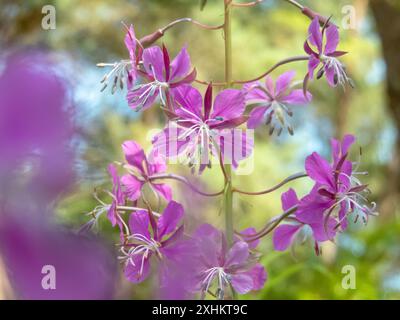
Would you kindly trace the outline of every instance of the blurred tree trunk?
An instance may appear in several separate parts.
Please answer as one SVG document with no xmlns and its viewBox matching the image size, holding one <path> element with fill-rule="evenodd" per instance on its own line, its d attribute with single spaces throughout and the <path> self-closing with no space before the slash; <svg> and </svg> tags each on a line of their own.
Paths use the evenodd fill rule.
<svg viewBox="0 0 400 320">
<path fill-rule="evenodd" d="M 394 123 L 397 129 L 397 133 L 395 145 L 393 151 L 393 158 L 388 168 L 387 177 L 387 188 L 381 205 L 380 212 L 384 215 L 393 215 L 398 205 L 398 201 L 400 194 L 400 2 L 397 0 L 371 0 L 370 4 L 376 23 L 376 27 L 381 39 L 383 55 L 387 66 L 386 79 L 387 104 Z"/>
</svg>

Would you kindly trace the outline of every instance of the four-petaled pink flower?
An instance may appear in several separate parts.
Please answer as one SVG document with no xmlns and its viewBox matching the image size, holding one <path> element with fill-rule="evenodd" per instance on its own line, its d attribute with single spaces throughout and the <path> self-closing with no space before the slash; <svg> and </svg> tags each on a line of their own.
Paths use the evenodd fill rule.
<svg viewBox="0 0 400 320">
<path fill-rule="evenodd" d="M 311 230 L 313 238 L 315 242 L 315 249 L 318 255 L 319 251 L 319 243 L 322 242 L 333 239 L 336 233 L 335 228 L 336 224 L 336 220 L 330 217 L 326 225 L 324 219 L 321 215 L 318 221 L 307 222 L 302 220 L 302 215 L 292 214 L 287 220 L 291 222 L 290 224 L 281 224 L 275 229 L 273 237 L 273 242 L 275 250 L 282 251 L 286 250 L 301 231 Z M 292 189 L 290 189 L 281 195 L 282 204 L 282 208 L 285 212 L 299 205 L 300 201 L 297 197 L 296 192 Z"/>
<path fill-rule="evenodd" d="M 195 246 L 194 250 L 195 260 L 195 269 L 196 287 L 197 291 L 201 291 L 203 297 L 207 293 L 216 286 L 216 296 L 223 300 L 226 289 L 233 288 L 237 293 L 244 294 L 253 290 L 258 290 L 262 288 L 267 278 L 266 272 L 263 266 L 257 262 L 257 258 L 250 250 L 253 246 L 237 238 L 231 248 L 229 248 L 224 234 L 209 224 L 204 224 L 197 229 L 193 236 Z"/>
<path fill-rule="evenodd" d="M 160 98 L 161 104 L 165 107 L 171 107 L 172 101 L 171 93 L 173 95 L 175 89 L 179 88 L 183 84 L 192 83 L 196 77 L 196 69 L 190 71 L 191 63 L 189 55 L 185 47 L 178 54 L 171 63 L 170 58 L 166 47 L 161 48 L 157 46 L 154 46 L 143 50 L 142 59 L 144 70 L 140 70 L 139 74 L 149 82 L 137 85 L 130 89 L 127 95 L 128 105 L 136 111 L 148 108 L 153 105 L 157 98 Z"/>
<path fill-rule="evenodd" d="M 278 77 L 275 84 L 271 77 L 267 76 L 264 84 L 258 81 L 246 84 L 244 87 L 247 102 L 256 105 L 252 110 L 247 124 L 248 128 L 253 129 L 264 123 L 270 126 L 270 134 L 272 134 L 276 128 L 278 136 L 284 128 L 287 128 L 290 134 L 293 134 L 293 128 L 287 120 L 287 116 L 291 117 L 293 114 L 290 108 L 290 105 L 302 105 L 311 101 L 312 95 L 307 91 L 305 96 L 303 90 L 299 89 L 292 89 L 291 82 L 295 75 L 295 71 L 288 71 Z"/>
<path fill-rule="evenodd" d="M 239 161 L 247 157 L 251 154 L 253 143 L 252 137 L 245 131 L 236 128 L 248 119 L 243 114 L 245 107 L 244 93 L 240 90 L 230 89 L 223 90 L 218 94 L 213 103 L 212 92 L 212 85 L 209 85 L 203 99 L 199 91 L 188 85 L 177 88 L 174 95 L 176 106 L 175 111 L 169 113 L 171 120 L 165 130 L 153 138 L 154 152 L 163 154 L 168 157 L 174 157 L 184 153 L 190 167 L 199 166 L 200 174 L 207 166 L 211 166 L 211 156 L 220 157 L 224 163 L 230 162 L 236 168 Z"/>
<path fill-rule="evenodd" d="M 296 214 L 303 222 L 312 223 L 324 219 L 326 224 L 328 219 L 332 217 L 336 219 L 336 227 L 341 226 L 343 231 L 347 226 L 347 219 L 349 213 L 356 213 L 356 220 L 359 215 L 366 224 L 369 215 L 375 215 L 375 203 L 369 208 L 368 201 L 364 194 L 367 190 L 367 185 L 362 184 L 355 175 L 363 173 L 353 171 L 353 165 L 351 161 L 347 160 L 349 148 L 354 143 L 355 139 L 353 135 L 346 135 L 341 142 L 332 138 L 332 164 L 315 152 L 306 158 L 305 166 L 306 171 L 310 178 L 314 180 L 315 184 L 310 193 L 301 200 L 300 209 Z"/>
<path fill-rule="evenodd" d="M 159 194 L 169 202 L 172 198 L 172 190 L 168 185 L 160 183 L 155 183 L 151 178 L 166 172 L 166 165 L 165 158 L 160 155 L 157 156 L 151 155 L 147 158 L 143 150 L 139 144 L 134 141 L 125 141 L 122 145 L 126 160 L 128 164 L 124 166 L 127 170 L 129 172 L 121 177 L 121 182 L 125 189 L 124 191 L 126 195 L 130 200 L 134 201 L 138 200 L 141 195 L 141 191 L 144 185 L 147 184 L 158 194 Z"/>
<path fill-rule="evenodd" d="M 308 37 L 304 44 L 304 50 L 309 55 L 308 72 L 309 79 L 313 79 L 315 70 L 321 63 L 322 65 L 321 69 L 317 72 L 317 78 L 320 78 L 325 73 L 329 84 L 332 86 L 339 84 L 343 86 L 347 82 L 353 87 L 353 81 L 348 76 L 342 63 L 337 58 L 347 53 L 345 52 L 336 50 L 339 42 L 339 35 L 337 26 L 333 24 L 325 25 L 321 30 L 318 18 L 316 16 L 309 26 Z"/>
<path fill-rule="evenodd" d="M 130 215 L 129 222 L 130 235 L 127 238 L 127 242 L 122 245 L 121 251 L 123 255 L 121 257 L 125 262 L 125 268 L 124 272 L 127 279 L 132 282 L 137 283 L 144 281 L 148 276 L 150 272 L 150 262 L 152 257 L 157 258 L 161 269 L 165 269 L 172 268 L 173 263 L 179 260 L 182 250 L 184 250 L 183 241 L 183 232 L 184 228 L 182 222 L 184 214 L 183 208 L 178 202 L 170 201 L 161 216 L 156 221 L 153 215 L 146 210 L 142 210 L 134 212 Z M 159 270 L 163 275 L 167 274 L 169 270 Z"/>
</svg>

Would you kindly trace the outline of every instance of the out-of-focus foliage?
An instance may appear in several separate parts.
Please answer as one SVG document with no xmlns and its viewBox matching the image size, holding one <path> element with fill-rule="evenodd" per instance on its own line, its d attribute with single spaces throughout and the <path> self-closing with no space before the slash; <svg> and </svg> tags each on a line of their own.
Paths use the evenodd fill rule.
<svg viewBox="0 0 400 320">
<path fill-rule="evenodd" d="M 211 25 L 222 23 L 223 6 L 221 0 L 208 0 L 204 10 L 200 11 L 199 0 L 138 0 L 134 1 L 114 0 L 56 0 L 51 2 L 57 9 L 57 29 L 46 31 L 41 28 L 41 9 L 48 1 L 31 0 L 18 2 L 2 0 L 1 23 L 3 41 L 9 47 L 44 47 L 55 52 L 55 58 L 65 61 L 65 73 L 73 83 L 78 112 L 76 121 L 81 130 L 76 168 L 80 177 L 77 187 L 61 201 L 59 207 L 59 220 L 77 227 L 85 221 L 84 213 L 90 211 L 96 204 L 91 195 L 95 186 L 108 186 L 108 180 L 105 169 L 108 163 L 122 159 L 120 144 L 126 139 L 133 139 L 150 147 L 148 131 L 162 127 L 162 118 L 155 108 L 139 116 L 129 109 L 124 100 L 124 93 L 117 93 L 111 97 L 109 92 L 100 93 L 102 70 L 96 70 L 95 63 L 102 61 L 112 62 L 128 56 L 123 43 L 124 31 L 120 22 L 133 23 L 139 36 L 143 36 L 177 18 L 190 17 Z M 390 158 L 394 130 L 385 108 L 383 82 L 385 68 L 373 22 L 367 11 L 368 0 L 334 1 L 303 1 L 309 6 L 333 19 L 340 25 L 343 18 L 342 7 L 350 4 L 355 7 L 359 26 L 355 31 L 342 28 L 340 49 L 351 52 L 343 58 L 356 84 L 356 89 L 330 89 L 324 80 L 312 82 L 311 89 L 315 98 L 310 106 L 297 108 L 294 118 L 295 136 L 269 137 L 266 128 L 257 130 L 253 174 L 234 177 L 234 184 L 246 190 L 258 190 L 274 185 L 289 175 L 303 170 L 304 157 L 315 150 L 329 156 L 328 142 L 330 137 L 341 135 L 346 131 L 359 137 L 358 144 L 363 147 L 361 168 L 370 172 L 366 180 L 373 192 L 371 197 L 379 203 L 379 196 L 385 193 L 385 169 Z M 269 274 L 269 279 L 263 291 L 243 297 L 261 299 L 389 299 L 400 298 L 400 252 L 398 248 L 400 229 L 397 212 L 388 216 L 377 218 L 366 227 L 354 227 L 335 244 L 324 246 L 322 257 L 315 257 L 311 243 L 296 248 L 294 253 L 273 252 L 270 238 L 263 239 L 261 251 Z M 251 8 L 233 9 L 233 25 L 234 79 L 251 78 L 261 73 L 279 60 L 295 55 L 301 55 L 309 20 L 286 2 L 276 0 Z M 207 31 L 188 24 L 182 24 L 169 31 L 162 39 L 173 55 L 186 43 L 200 78 L 217 81 L 223 79 L 223 40 L 221 31 Z M 235 223 L 238 229 L 250 225 L 260 228 L 269 219 L 280 212 L 280 191 L 262 197 L 235 196 Z M 151 281 L 136 287 L 121 279 L 120 297 L 151 298 Z M 357 290 L 344 290 L 341 285 L 343 275 L 341 271 L 344 265 L 353 265 L 357 272 Z M 217 200 L 206 203 L 207 199 L 200 202 L 207 212 L 205 218 L 222 227 L 223 220 L 218 209 L 221 203 Z M 218 189 L 223 180 L 217 167 L 201 176 L 213 189 Z M 297 79 L 302 80 L 306 71 L 306 64 L 299 62 L 289 66 L 297 71 Z M 101 232 L 111 240 L 117 236 L 105 220 L 100 226 Z M 290 185 L 303 195 L 311 185 L 305 181 L 298 181 Z M 283 67 L 274 72 L 274 77 L 290 67 Z M 189 171 L 174 166 L 173 170 Z"/>
</svg>

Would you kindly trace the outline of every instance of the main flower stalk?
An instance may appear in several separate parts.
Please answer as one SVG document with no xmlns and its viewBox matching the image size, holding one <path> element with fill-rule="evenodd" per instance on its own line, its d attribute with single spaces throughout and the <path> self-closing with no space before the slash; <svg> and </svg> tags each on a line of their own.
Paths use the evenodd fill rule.
<svg viewBox="0 0 400 320">
<path fill-rule="evenodd" d="M 233 199 L 232 176 L 232 169 L 230 164 L 224 164 L 225 176 L 224 206 L 225 222 L 225 228 L 227 240 L 230 246 L 233 242 L 234 227 L 233 224 Z M 231 28 L 231 7 L 230 7 L 232 0 L 224 0 L 224 35 L 225 57 L 225 76 L 226 88 L 230 87 L 232 83 L 232 51 Z"/>
</svg>

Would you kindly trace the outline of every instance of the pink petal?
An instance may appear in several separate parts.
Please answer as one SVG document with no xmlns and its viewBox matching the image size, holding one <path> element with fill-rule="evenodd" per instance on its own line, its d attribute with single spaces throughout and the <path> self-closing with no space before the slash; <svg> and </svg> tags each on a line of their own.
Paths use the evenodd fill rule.
<svg viewBox="0 0 400 320">
<path fill-rule="evenodd" d="M 247 123 L 247 127 L 250 129 L 254 129 L 261 125 L 263 123 L 264 119 L 265 112 L 267 111 L 268 107 L 263 106 L 259 106 L 252 109 L 249 115 L 249 118 Z"/>
<path fill-rule="evenodd" d="M 322 33 L 320 29 L 320 25 L 318 17 L 315 17 L 309 27 L 308 34 L 309 32 L 309 39 L 310 43 L 318 48 L 318 52 L 321 53 L 322 51 Z"/>
<path fill-rule="evenodd" d="M 327 160 L 326 160 L 317 153 L 313 152 L 310 156 L 306 157 L 305 166 L 306 171 L 310 178 L 319 183 L 323 185 L 326 185 L 334 188 L 334 184 L 332 170 L 331 166 Z"/>
<path fill-rule="evenodd" d="M 156 192 L 160 194 L 165 200 L 170 201 L 172 198 L 172 191 L 171 187 L 165 184 L 158 184 L 152 183 L 152 187 L 156 190 Z"/>
<path fill-rule="evenodd" d="M 125 276 L 130 282 L 134 283 L 138 283 L 142 282 L 149 276 L 150 272 L 150 267 L 149 258 L 145 258 L 141 255 L 136 255 L 132 258 L 135 265 L 131 264 L 133 263 L 128 263 L 124 271 Z M 144 259 L 143 261 L 143 269 L 142 266 L 142 259 Z"/>
<path fill-rule="evenodd" d="M 145 110 L 152 106 L 156 100 L 159 94 L 159 90 L 155 90 L 152 94 L 151 90 L 149 91 L 148 92 L 148 87 L 142 87 L 142 88 L 135 90 L 129 90 L 126 96 L 126 99 L 128 103 L 129 107 L 136 111 L 143 110 Z"/>
<path fill-rule="evenodd" d="M 276 81 L 275 96 L 278 96 L 283 93 L 288 89 L 291 82 L 295 75 L 295 72 L 293 71 L 288 71 L 279 76 Z"/>
<path fill-rule="evenodd" d="M 153 149 L 151 153 L 154 156 L 162 156 L 168 158 L 177 156 L 186 150 L 190 141 L 190 137 L 187 139 L 182 139 L 180 138 L 183 134 L 185 130 L 172 125 L 169 125 L 162 131 L 153 137 L 152 143 L 153 145 Z"/>
<path fill-rule="evenodd" d="M 317 242 L 321 242 L 333 239 L 334 238 L 336 234 L 335 227 L 337 224 L 336 220 L 332 218 L 329 218 L 326 227 L 325 224 L 325 218 L 318 223 L 309 224 L 313 232 L 313 236 L 314 238 Z"/>
<path fill-rule="evenodd" d="M 178 80 L 178 79 L 182 78 L 188 74 L 190 70 L 191 64 L 190 57 L 187 51 L 186 47 L 183 47 L 176 57 L 175 57 L 171 63 L 171 70 L 170 81 Z"/>
<path fill-rule="evenodd" d="M 251 130 L 229 129 L 225 129 L 217 133 L 219 134 L 215 138 L 219 147 L 220 152 L 222 152 L 222 158 L 224 164 L 232 164 L 233 168 L 237 168 L 240 161 L 250 156 L 252 152 L 254 145 L 254 138 L 252 134 Z M 214 154 L 215 156 L 219 156 L 218 154 Z"/>
<path fill-rule="evenodd" d="M 312 97 L 311 93 L 307 91 L 305 97 L 303 90 L 301 89 L 295 89 L 282 99 L 281 101 L 288 104 L 297 105 L 301 105 L 309 103 L 312 99 Z"/>
<path fill-rule="evenodd" d="M 247 83 L 243 86 L 243 90 L 246 94 L 246 101 L 263 101 L 265 100 L 270 101 L 270 99 L 266 93 L 261 89 L 257 86 L 261 86 L 261 82 L 256 81 L 256 82 Z M 271 95 L 273 95 L 273 91 L 272 90 Z"/>
<path fill-rule="evenodd" d="M 212 110 L 211 118 L 215 118 L 220 117 L 225 120 L 236 118 L 242 115 L 245 109 L 245 100 L 244 93 L 240 90 L 231 89 L 227 89 L 220 92 L 216 97 L 214 103 L 213 112 Z"/>
<path fill-rule="evenodd" d="M 240 234 L 246 236 L 251 236 L 255 234 L 257 232 L 255 228 L 251 227 L 249 228 L 247 228 L 241 231 Z M 258 240 L 250 241 L 246 241 L 250 249 L 255 249 L 258 245 L 260 241 L 260 239 L 256 239 Z"/>
<path fill-rule="evenodd" d="M 144 172 L 143 163 L 146 163 L 147 161 L 145 154 L 141 146 L 136 142 L 132 140 L 128 141 L 126 141 L 122 144 L 122 148 L 125 156 L 126 161 L 131 165 L 140 170 L 141 174 L 142 173 Z"/>
<path fill-rule="evenodd" d="M 134 212 L 129 216 L 129 228 L 131 232 L 131 234 L 138 234 L 142 235 L 148 239 L 152 239 L 151 238 L 149 231 L 149 213 L 145 210 L 142 210 Z"/>
<path fill-rule="evenodd" d="M 295 235 L 300 229 L 302 226 L 301 224 L 295 225 L 283 224 L 285 225 L 281 225 L 276 228 L 273 237 L 273 241 L 274 249 L 278 251 L 283 251 L 287 249 L 290 245 L 292 242 Z"/>
<path fill-rule="evenodd" d="M 252 290 L 261 290 L 264 286 L 268 276 L 267 277 L 267 273 L 264 267 L 259 263 L 258 263 L 247 273 L 252 277 L 253 281 L 253 285 Z"/>
<path fill-rule="evenodd" d="M 294 189 L 290 188 L 289 190 L 281 195 L 282 208 L 285 212 L 299 203 L 296 192 L 295 193 Z"/>
<path fill-rule="evenodd" d="M 183 219 L 184 211 L 182 205 L 174 201 L 170 201 L 161 216 L 158 220 L 157 229 L 158 227 L 158 236 L 160 240 L 166 235 L 171 233 L 177 229 L 178 225 Z"/>
<path fill-rule="evenodd" d="M 241 273 L 239 274 L 235 274 L 231 275 L 231 283 L 233 288 L 240 294 L 245 294 L 252 290 L 254 285 L 253 279 L 249 274 L 245 273 Z"/>
<path fill-rule="evenodd" d="M 182 85 L 174 89 L 174 93 L 173 97 L 179 106 L 175 111 L 177 115 L 184 119 L 191 119 L 196 122 L 202 120 L 202 108 L 203 100 L 201 94 L 198 90 L 193 87 L 189 85 Z"/>
<path fill-rule="evenodd" d="M 312 55 L 311 54 L 308 64 L 308 74 L 310 79 L 313 79 L 314 75 L 314 73 L 315 69 L 319 66 L 320 62 L 320 60 L 314 56 Z"/>
<path fill-rule="evenodd" d="M 141 194 L 141 189 L 143 185 L 143 182 L 139 181 L 137 178 L 130 174 L 128 174 L 121 177 L 121 182 L 125 187 L 125 193 L 128 198 L 133 201 L 138 200 Z"/>
<path fill-rule="evenodd" d="M 163 52 L 160 47 L 156 46 L 152 46 L 154 47 L 146 48 L 143 52 L 142 58 L 143 60 L 143 64 L 146 71 L 148 75 L 153 76 L 158 80 L 163 81 L 165 80 L 165 77 L 163 73 L 164 67 L 164 63 Z"/>
<path fill-rule="evenodd" d="M 339 42 L 339 35 L 338 31 L 337 26 L 336 26 L 332 24 L 326 29 L 326 40 L 325 51 L 324 49 L 325 54 L 329 54 L 335 52 Z"/>
<path fill-rule="evenodd" d="M 125 44 L 128 50 L 130 55 L 130 60 L 131 58 L 132 62 L 136 63 L 136 58 L 135 54 L 136 50 L 136 38 L 134 30 L 133 25 L 131 24 L 127 33 L 125 37 Z"/>
<path fill-rule="evenodd" d="M 336 83 L 335 82 L 335 75 L 336 73 L 334 67 L 327 67 L 327 65 L 324 66 L 326 76 L 328 83 L 331 87 L 334 87 L 338 84 Z"/>
<path fill-rule="evenodd" d="M 239 241 L 235 243 L 234 243 L 230 250 L 228 251 L 226 259 L 224 266 L 228 268 L 233 266 L 242 264 L 243 263 L 248 259 L 249 255 L 249 247 L 247 243 L 243 241 Z"/>
</svg>

